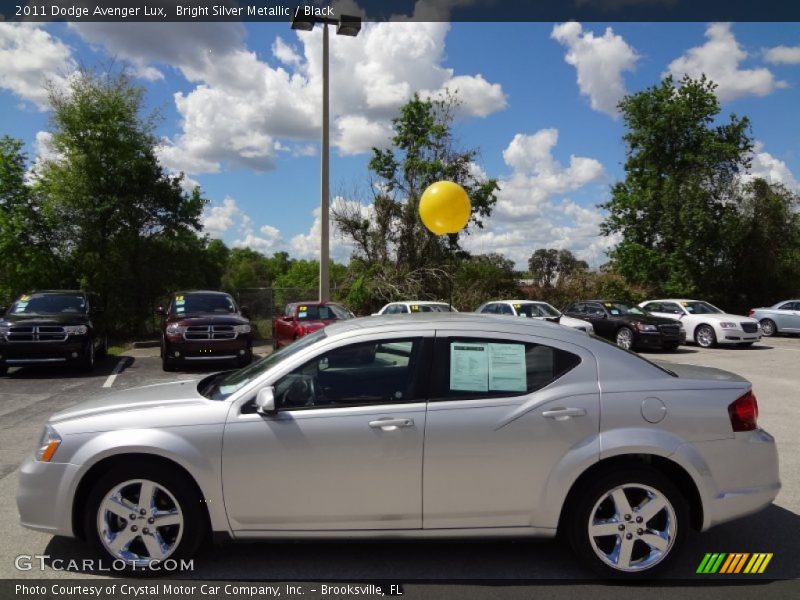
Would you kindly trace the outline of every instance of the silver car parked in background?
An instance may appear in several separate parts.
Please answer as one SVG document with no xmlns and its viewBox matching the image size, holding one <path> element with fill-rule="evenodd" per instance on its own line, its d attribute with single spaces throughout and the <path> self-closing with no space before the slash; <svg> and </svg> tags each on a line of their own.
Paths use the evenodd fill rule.
<svg viewBox="0 0 800 600">
<path fill-rule="evenodd" d="M 333 324 L 241 370 L 118 392 L 62 411 L 48 421 L 37 452 L 21 468 L 18 508 L 23 526 L 57 535 L 82 537 L 111 559 L 126 561 L 132 570 L 155 561 L 192 555 L 208 533 L 240 540 L 276 538 L 433 538 L 518 536 L 551 537 L 563 532 L 582 561 L 607 576 L 649 576 L 670 562 L 691 527 L 703 530 L 770 505 L 780 488 L 775 440 L 756 425 L 757 405 L 749 381 L 720 370 L 678 365 L 669 371 L 593 336 L 547 322 L 471 314 L 428 313 L 407 318 L 375 317 Z"/>
<path fill-rule="evenodd" d="M 768 337 L 782 333 L 800 333 L 800 300 L 786 300 L 775 304 L 771 307 L 750 309 L 748 316 L 758 321 L 762 332 L 764 336 Z"/>
</svg>

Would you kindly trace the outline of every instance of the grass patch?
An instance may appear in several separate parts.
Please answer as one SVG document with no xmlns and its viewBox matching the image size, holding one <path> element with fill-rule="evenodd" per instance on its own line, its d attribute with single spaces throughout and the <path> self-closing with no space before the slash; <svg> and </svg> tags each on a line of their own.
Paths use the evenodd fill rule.
<svg viewBox="0 0 800 600">
<path fill-rule="evenodd" d="M 132 344 L 128 343 L 126 344 L 109 346 L 107 352 L 108 356 L 120 356 L 124 354 L 132 349 Z"/>
</svg>

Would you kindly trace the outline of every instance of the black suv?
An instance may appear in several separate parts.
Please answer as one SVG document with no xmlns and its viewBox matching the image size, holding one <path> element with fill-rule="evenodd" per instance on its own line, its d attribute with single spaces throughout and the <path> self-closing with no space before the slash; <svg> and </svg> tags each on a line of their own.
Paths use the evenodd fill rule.
<svg viewBox="0 0 800 600">
<path fill-rule="evenodd" d="M 597 335 L 616 342 L 621 347 L 629 350 L 637 348 L 658 348 L 666 350 L 675 350 L 680 344 L 685 343 L 686 333 L 680 322 L 676 320 L 652 315 L 640 308 L 621 302 L 602 300 L 588 300 L 570 303 L 562 312 L 571 317 L 591 322 Z"/>
<path fill-rule="evenodd" d="M 5 375 L 9 367 L 48 364 L 65 364 L 77 366 L 86 371 L 94 369 L 95 356 L 104 354 L 107 349 L 104 321 L 101 316 L 104 312 L 97 294 L 74 290 L 35 291 L 21 296 L 8 309 L 0 308 L 0 375 Z"/>
</svg>

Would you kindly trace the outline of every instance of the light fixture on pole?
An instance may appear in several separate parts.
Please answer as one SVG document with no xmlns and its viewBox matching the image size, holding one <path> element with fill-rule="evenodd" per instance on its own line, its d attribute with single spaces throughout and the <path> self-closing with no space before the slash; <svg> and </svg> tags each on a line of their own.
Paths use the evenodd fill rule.
<svg viewBox="0 0 800 600">
<path fill-rule="evenodd" d="M 302 31 L 311 31 L 316 23 L 323 23 L 323 78 L 322 113 L 321 160 L 321 220 L 319 301 L 326 301 L 330 299 L 329 250 L 329 100 L 329 40 L 328 25 L 337 25 L 337 35 L 343 35 L 353 37 L 357 36 L 361 28 L 361 17 L 342 15 L 338 18 L 333 18 L 299 15 L 299 10 L 292 20 L 291 29 Z"/>
</svg>

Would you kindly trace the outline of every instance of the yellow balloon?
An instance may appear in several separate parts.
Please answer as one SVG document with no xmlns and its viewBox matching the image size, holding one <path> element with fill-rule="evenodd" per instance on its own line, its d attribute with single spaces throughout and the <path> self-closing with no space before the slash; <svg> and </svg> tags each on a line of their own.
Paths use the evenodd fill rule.
<svg viewBox="0 0 800 600">
<path fill-rule="evenodd" d="M 422 194 L 419 205 L 420 218 L 427 229 L 437 235 L 443 235 L 449 233 L 457 233 L 467 225 L 471 214 L 471 206 L 469 198 L 465 190 L 458 184 L 447 181 L 441 181 L 431 184 Z"/>
</svg>

